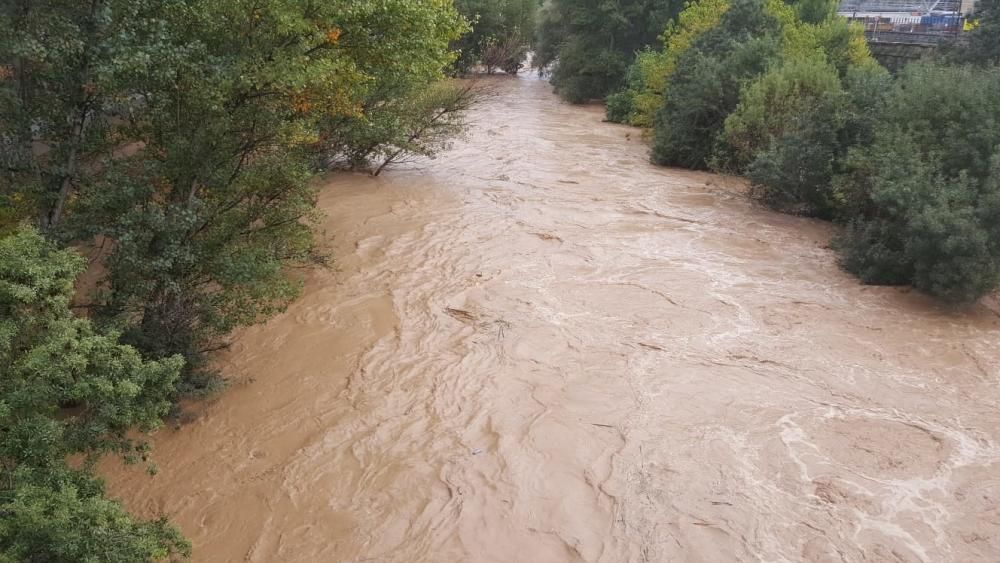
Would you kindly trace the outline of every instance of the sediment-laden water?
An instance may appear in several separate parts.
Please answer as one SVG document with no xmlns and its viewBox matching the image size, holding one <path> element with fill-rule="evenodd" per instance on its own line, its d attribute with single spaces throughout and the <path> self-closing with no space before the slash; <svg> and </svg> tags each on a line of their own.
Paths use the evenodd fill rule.
<svg viewBox="0 0 1000 563">
<path fill-rule="evenodd" d="M 459 562 L 1000 561 L 1000 317 L 985 305 L 954 313 L 904 289 L 864 287 L 837 268 L 827 224 L 773 213 L 748 203 L 736 179 L 651 166 L 636 130 L 602 123 L 600 109 L 561 104 L 536 78 L 491 80 L 498 93 L 475 111 L 470 135 L 437 160 L 390 171 L 377 179 L 356 175 L 332 175 L 320 198 L 334 268 L 310 274 L 304 297 L 270 323 L 243 332 L 221 362 L 233 385 L 180 430 L 164 429 L 154 437 L 158 477 L 134 469 L 108 469 L 113 492 L 142 515 L 168 514 L 194 542 L 197 561 Z"/>
</svg>

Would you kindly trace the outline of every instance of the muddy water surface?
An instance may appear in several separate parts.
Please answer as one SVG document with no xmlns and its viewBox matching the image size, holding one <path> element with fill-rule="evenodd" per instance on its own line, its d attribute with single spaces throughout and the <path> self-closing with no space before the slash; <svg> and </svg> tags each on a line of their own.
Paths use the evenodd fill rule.
<svg viewBox="0 0 1000 563">
<path fill-rule="evenodd" d="M 311 274 L 304 297 L 270 323 L 245 331 L 223 361 L 234 386 L 179 431 L 167 429 L 154 436 L 159 476 L 114 469 L 111 489 L 138 512 L 170 515 L 194 542 L 197 561 L 472 562 L 848 561 L 955 562 L 1000 561 L 1000 318 L 985 305 L 959 314 L 940 309 L 914 293 L 861 286 L 837 269 L 825 224 L 767 212 L 747 202 L 734 179 L 652 167 L 633 130 L 601 123 L 600 110 L 563 105 L 540 80 L 497 79 L 498 95 L 476 110 L 474 132 L 438 160 L 388 172 L 381 178 L 332 176 L 320 200 L 335 268 Z"/>
</svg>

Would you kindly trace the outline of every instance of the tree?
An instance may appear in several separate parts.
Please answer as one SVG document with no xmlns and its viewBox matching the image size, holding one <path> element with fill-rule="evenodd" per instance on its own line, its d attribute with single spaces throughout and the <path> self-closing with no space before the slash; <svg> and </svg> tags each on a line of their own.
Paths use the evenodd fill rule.
<svg viewBox="0 0 1000 563">
<path fill-rule="evenodd" d="M 23 151 L 5 192 L 38 200 L 42 226 L 65 241 L 108 240 L 106 290 L 93 297 L 92 310 L 98 323 L 123 330 L 123 338 L 154 359 L 180 353 L 187 359 L 184 391 L 210 390 L 219 379 L 202 369 L 204 352 L 220 347 L 231 330 L 260 320 L 282 309 L 298 292 L 294 269 L 316 261 L 310 227 L 316 192 L 311 180 L 331 146 L 364 152 L 399 133 L 391 129 L 374 143 L 355 128 L 338 127 L 343 120 L 396 122 L 401 106 L 385 101 L 420 97 L 453 60 L 447 45 L 465 29 L 454 9 L 439 0 L 294 1 L 290 0 L 195 2 L 188 0 L 95 0 L 84 10 L 54 0 L 9 8 L 4 14 L 12 27 L 29 33 L 5 36 L 0 55 L 18 62 L 13 81 L 7 86 L 1 121 L 17 124 L 14 147 L 47 146 L 49 151 Z M 45 25 L 68 18 L 75 24 L 56 25 L 57 42 Z M 72 123 L 75 118 L 84 127 L 45 127 L 44 123 Z"/>
<path fill-rule="evenodd" d="M 148 447 L 127 435 L 131 428 L 147 431 L 157 427 L 171 405 L 169 400 L 182 366 L 179 356 L 152 363 L 142 359 L 134 348 L 118 344 L 116 334 L 96 332 L 88 320 L 74 317 L 69 308 L 75 278 L 83 269 L 83 259 L 72 251 L 60 251 L 33 230 L 23 230 L 0 240 L 0 361 L 4 367 L 0 385 L 0 514 L 0 554 L 10 560 L 79 561 L 126 561 L 149 560 L 187 551 L 189 546 L 164 522 L 145 523 L 133 520 L 115 503 L 102 498 L 101 484 L 89 473 L 92 463 L 103 453 L 115 453 L 129 460 L 145 459 Z M 83 467 L 73 470 L 65 461 L 70 455 L 83 455 Z"/>
<path fill-rule="evenodd" d="M 403 123 L 396 129 L 398 133 L 395 138 L 376 149 L 372 156 L 381 161 L 373 171 L 373 175 L 377 176 L 389 165 L 414 157 L 434 157 L 437 152 L 448 147 L 451 140 L 465 129 L 464 115 L 478 100 L 483 94 L 475 85 L 448 83 L 440 83 L 417 98 L 409 101 L 411 105 L 404 115 Z"/>
<path fill-rule="evenodd" d="M 730 5 L 729 0 L 701 0 L 687 3 L 675 19 L 669 22 L 662 38 L 663 48 L 657 51 L 647 50 L 639 53 L 629 72 L 626 87 L 616 99 L 618 104 L 624 104 L 631 109 L 620 120 L 609 114 L 609 120 L 625 122 L 638 127 L 652 128 L 656 111 L 663 105 L 663 97 L 668 83 L 676 68 L 678 60 L 696 38 L 705 32 L 717 26 Z"/>
<path fill-rule="evenodd" d="M 693 168 L 707 168 L 725 121 L 738 105 L 743 85 L 761 75 L 779 52 L 780 44 L 776 34 L 780 29 L 778 21 L 765 10 L 762 3 L 754 0 L 735 1 L 722 18 L 718 26 L 699 36 L 680 57 L 664 96 L 664 102 L 656 117 L 652 158 L 655 163 Z"/>
<path fill-rule="evenodd" d="M 866 282 L 881 284 L 910 284 L 950 303 L 968 303 L 995 289 L 1000 281 L 1000 132 L 992 125 L 1000 120 L 1000 103 L 995 94 L 1000 88 L 1000 72 L 996 68 L 979 69 L 922 63 L 907 66 L 890 96 L 870 145 L 859 145 L 852 149 L 841 190 L 865 201 L 838 244 L 845 267 Z"/>
<path fill-rule="evenodd" d="M 602 99 L 622 86 L 628 67 L 636 52 L 653 43 L 669 21 L 679 12 L 683 5 L 680 1 L 634 0 L 607 2 L 600 0 L 548 0 L 539 15 L 538 40 L 534 61 L 536 68 L 544 69 L 551 66 L 551 81 L 557 93 L 570 102 L 579 103 L 594 99 Z"/>
<path fill-rule="evenodd" d="M 156 36 L 155 11 L 148 3 L 134 0 L 98 0 L 83 2 L 64 0 L 11 0 L 0 7 L 0 90 L 0 120 L 4 133 L 0 151 L 5 183 L 0 186 L 0 193 L 9 201 L 17 201 L 34 207 L 38 225 L 45 230 L 58 227 L 65 217 L 68 206 L 87 174 L 91 163 L 108 153 L 122 140 L 109 136 L 109 127 L 116 114 L 134 109 L 126 92 L 118 86 L 124 74 L 139 71 L 142 59 L 155 59 L 167 56 Z"/>
<path fill-rule="evenodd" d="M 459 39 L 452 43 L 452 48 L 459 54 L 454 66 L 460 75 L 467 73 L 477 64 L 483 64 L 490 73 L 493 68 L 500 68 L 509 74 L 515 74 L 523 65 L 532 42 L 536 21 L 536 13 L 538 9 L 538 0 L 456 0 L 455 6 L 458 11 L 470 24 L 470 29 Z M 503 54 L 497 54 L 498 46 L 503 46 Z"/>
<path fill-rule="evenodd" d="M 786 131 L 794 128 L 799 115 L 808 112 L 813 114 L 816 107 L 839 96 L 842 90 L 840 80 L 835 69 L 821 58 L 791 60 L 774 68 L 749 85 L 743 92 L 737 108 L 726 120 L 722 138 L 722 150 L 717 151 L 721 165 L 731 170 L 742 170 L 763 150 Z"/>
<path fill-rule="evenodd" d="M 812 94 L 783 107 L 795 109 L 789 112 L 775 111 L 775 118 L 786 120 L 783 124 L 776 124 L 763 149 L 756 152 L 746 171 L 751 182 L 753 195 L 773 207 L 783 211 L 841 220 L 856 216 L 861 210 L 864 198 L 843 189 L 841 179 L 846 171 L 847 153 L 851 147 L 871 144 L 874 134 L 873 115 L 878 115 L 892 86 L 891 76 L 879 65 L 851 67 L 843 83 L 828 82 L 828 89 L 815 89 Z M 784 66 L 780 72 L 797 72 Z M 794 84 L 794 80 L 783 82 L 788 85 Z M 826 65 L 827 73 L 834 72 Z M 782 100 L 780 93 L 775 99 Z"/>
</svg>

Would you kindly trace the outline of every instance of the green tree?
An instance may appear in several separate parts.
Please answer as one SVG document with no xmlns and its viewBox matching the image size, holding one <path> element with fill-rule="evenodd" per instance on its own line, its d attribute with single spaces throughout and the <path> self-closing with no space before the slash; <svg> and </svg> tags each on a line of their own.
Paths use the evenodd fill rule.
<svg viewBox="0 0 1000 563">
<path fill-rule="evenodd" d="M 449 147 L 452 139 L 460 134 L 465 128 L 465 114 L 478 100 L 483 93 L 475 86 L 467 84 L 440 82 L 417 97 L 406 100 L 410 107 L 401 114 L 405 117 L 395 130 L 395 137 L 379 146 L 371 156 L 379 161 L 372 173 L 377 177 L 387 166 L 418 157 L 434 158 L 438 152 Z"/>
<path fill-rule="evenodd" d="M 651 128 L 657 111 L 663 104 L 663 97 L 668 83 L 675 70 L 679 59 L 697 37 L 716 26 L 730 6 L 729 0 L 701 0 L 687 3 L 675 19 L 669 22 L 662 38 L 662 50 L 646 50 L 639 53 L 629 71 L 625 89 L 615 95 L 615 99 L 609 99 L 609 109 L 615 104 L 628 108 L 627 111 L 612 109 L 608 116 L 611 121 L 625 122 L 638 127 Z"/>
<path fill-rule="evenodd" d="M 892 91 L 870 145 L 859 145 L 852 150 L 841 191 L 865 202 L 839 243 L 845 267 L 870 284 L 910 284 L 946 301 L 960 303 L 971 302 L 997 287 L 1000 277 L 1000 132 L 995 124 L 1000 122 L 1000 101 L 995 94 L 1000 88 L 1000 69 L 977 69 L 924 63 L 909 65 Z"/>
<path fill-rule="evenodd" d="M 594 99 L 602 99 L 623 86 L 627 70 L 636 52 L 653 43 L 666 25 L 684 6 L 680 1 L 648 0 L 628 0 L 617 2 L 608 2 L 601 0 L 548 0 L 540 12 L 537 42 L 534 63 L 540 70 L 551 66 L 551 81 L 557 93 L 570 102 L 579 103 Z"/>
<path fill-rule="evenodd" d="M 440 91 L 444 70 L 455 62 L 455 55 L 448 46 L 469 29 L 448 2 L 413 3 L 402 0 L 387 14 L 371 13 L 358 20 L 351 51 L 352 62 L 365 78 L 354 89 L 354 111 L 326 114 L 319 123 L 320 137 L 318 148 L 321 156 L 328 161 L 356 168 L 380 165 L 382 157 L 394 151 L 412 121 L 414 105 L 426 102 L 429 91 Z M 409 30 L 402 36 L 399 29 Z"/>
<path fill-rule="evenodd" d="M 751 181 L 753 195 L 775 208 L 784 211 L 842 220 L 857 216 L 864 199 L 842 188 L 840 179 L 846 171 L 846 157 L 850 147 L 871 144 L 874 135 L 875 121 L 885 103 L 886 94 L 892 89 L 891 75 L 879 65 L 851 67 L 843 84 L 830 85 L 828 90 L 816 90 L 815 94 L 794 102 L 795 111 L 786 114 L 778 132 L 770 137 L 762 150 L 756 152 L 745 173 Z M 785 66 L 784 72 L 796 72 Z"/>
<path fill-rule="evenodd" d="M 146 459 L 147 446 L 128 437 L 132 428 L 147 431 L 157 427 L 167 410 L 183 362 L 177 356 L 160 362 L 143 361 L 135 349 L 118 344 L 116 334 L 96 332 L 88 320 L 74 317 L 69 308 L 76 276 L 83 270 L 83 258 L 69 250 L 60 251 L 33 230 L 23 230 L 0 240 L 0 360 L 3 366 L 0 381 L 0 514 L 0 553 L 9 560 L 80 561 L 126 561 L 149 560 L 188 551 L 187 544 L 164 522 L 145 523 L 133 520 L 115 503 L 102 498 L 101 484 L 89 474 L 92 463 L 104 453 L 115 453 L 129 460 Z M 72 469 L 65 460 L 72 455 L 84 456 L 82 468 Z"/>
<path fill-rule="evenodd" d="M 61 0 L 11 0 L 0 5 L 0 99 L 0 120 L 5 140 L 0 146 L 0 160 L 4 165 L 0 194 L 10 202 L 18 201 L 27 209 L 34 208 L 38 224 L 46 230 L 62 223 L 71 202 L 93 163 L 111 151 L 120 140 L 109 135 L 110 124 L 117 116 L 136 108 L 120 85 L 123 75 L 141 70 L 141 61 L 166 56 L 158 39 L 154 12 L 149 3 L 133 0 L 99 0 L 84 2 Z"/>
<path fill-rule="evenodd" d="M 734 170 L 742 170 L 775 139 L 794 126 L 793 122 L 800 114 L 813 111 L 823 98 L 836 98 L 842 91 L 840 80 L 835 69 L 822 58 L 792 60 L 778 65 L 745 88 L 735 111 L 726 119 L 722 139 L 724 147 L 721 154 L 722 167 Z"/>
<path fill-rule="evenodd" d="M 655 163 L 692 168 L 707 168 L 725 121 L 738 105 L 743 85 L 761 75 L 779 52 L 779 22 L 766 11 L 762 2 L 751 0 L 735 1 L 722 18 L 718 26 L 699 36 L 680 57 L 664 96 L 664 102 L 656 117 L 652 158 Z"/>
<path fill-rule="evenodd" d="M 536 24 L 536 14 L 539 5 L 538 0 L 455 0 L 455 6 L 458 11 L 470 24 L 470 30 L 452 44 L 452 48 L 459 54 L 454 66 L 458 72 L 463 74 L 469 72 L 474 65 L 486 63 L 492 50 L 495 59 L 498 44 L 506 46 L 499 61 L 494 61 L 491 66 L 499 68 L 506 66 L 506 70 L 516 72 L 524 62 L 528 50 L 533 42 L 533 37 Z"/>
</svg>

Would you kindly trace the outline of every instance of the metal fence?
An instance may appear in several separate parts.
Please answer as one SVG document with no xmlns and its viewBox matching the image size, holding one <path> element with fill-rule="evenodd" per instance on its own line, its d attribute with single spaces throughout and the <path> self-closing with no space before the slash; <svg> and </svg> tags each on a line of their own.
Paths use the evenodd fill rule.
<svg viewBox="0 0 1000 563">
<path fill-rule="evenodd" d="M 959 13 L 962 8 L 962 0 L 842 0 L 840 6 L 840 13 L 859 13 L 878 12 L 907 13 L 917 15 L 925 15 L 935 13 Z"/>
</svg>

